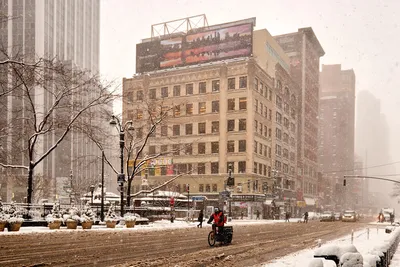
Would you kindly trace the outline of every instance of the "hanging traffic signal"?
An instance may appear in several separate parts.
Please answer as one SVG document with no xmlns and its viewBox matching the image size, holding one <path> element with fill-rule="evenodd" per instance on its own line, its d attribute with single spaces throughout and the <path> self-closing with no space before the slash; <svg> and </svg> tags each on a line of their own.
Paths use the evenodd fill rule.
<svg viewBox="0 0 400 267">
<path fill-rule="evenodd" d="M 343 186 L 346 186 L 346 179 L 344 179 L 343 182 Z"/>
</svg>

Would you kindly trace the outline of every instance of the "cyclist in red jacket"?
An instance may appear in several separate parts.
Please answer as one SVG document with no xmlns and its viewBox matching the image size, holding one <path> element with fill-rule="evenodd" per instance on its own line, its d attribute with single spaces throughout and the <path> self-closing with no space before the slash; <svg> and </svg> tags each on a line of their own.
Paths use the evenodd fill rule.
<svg viewBox="0 0 400 267">
<path fill-rule="evenodd" d="M 226 215 L 225 217 L 223 213 L 218 207 L 214 209 L 214 213 L 212 214 L 211 215 L 207 223 L 209 224 L 213 221 L 215 222 L 212 224 L 212 228 L 215 234 L 222 233 L 223 231 L 224 224 L 226 221 Z M 218 227 L 218 233 L 216 231 L 216 227 Z"/>
</svg>

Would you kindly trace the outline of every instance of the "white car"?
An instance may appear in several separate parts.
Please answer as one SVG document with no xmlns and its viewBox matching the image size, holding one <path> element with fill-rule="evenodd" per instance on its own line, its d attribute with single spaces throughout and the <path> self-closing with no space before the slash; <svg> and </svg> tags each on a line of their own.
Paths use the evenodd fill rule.
<svg viewBox="0 0 400 267">
<path fill-rule="evenodd" d="M 335 216 L 333 212 L 331 211 L 326 211 L 322 213 L 320 217 L 320 221 L 322 222 L 323 221 L 335 221 Z"/>
</svg>

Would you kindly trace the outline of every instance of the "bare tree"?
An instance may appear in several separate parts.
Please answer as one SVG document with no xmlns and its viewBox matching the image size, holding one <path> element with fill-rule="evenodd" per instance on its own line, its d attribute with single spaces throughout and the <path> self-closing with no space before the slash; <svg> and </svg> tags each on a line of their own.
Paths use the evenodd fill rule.
<svg viewBox="0 0 400 267">
<path fill-rule="evenodd" d="M 79 70 L 73 67 L 71 63 L 40 59 L 33 64 L 26 64 L 18 60 L 7 60 L 0 63 L 7 64 L 11 71 L 13 88 L 11 96 L 23 106 L 18 110 L 12 110 L 13 115 L 12 122 L 7 128 L 7 136 L 19 133 L 18 137 L 23 141 L 20 150 L 25 159 L 21 164 L 10 164 L 10 161 L 0 163 L 1 167 L 14 169 L 21 169 L 27 171 L 28 182 L 27 199 L 28 204 L 32 203 L 34 172 L 35 168 L 55 150 L 69 134 L 75 126 L 83 128 L 83 124 L 90 126 L 88 120 L 95 115 L 102 106 L 107 105 L 116 97 L 109 85 L 103 86 L 96 75 L 92 75 L 88 72 Z M 45 139 L 48 145 L 42 144 Z"/>
</svg>

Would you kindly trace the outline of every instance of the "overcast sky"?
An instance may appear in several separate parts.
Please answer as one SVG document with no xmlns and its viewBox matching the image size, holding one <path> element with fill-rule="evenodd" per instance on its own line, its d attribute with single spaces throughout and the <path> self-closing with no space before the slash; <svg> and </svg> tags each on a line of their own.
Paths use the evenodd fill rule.
<svg viewBox="0 0 400 267">
<path fill-rule="evenodd" d="M 135 46 L 140 40 L 151 36 L 151 25 L 158 23 L 200 14 L 206 14 L 209 25 L 238 20 L 252 17 L 256 17 L 256 29 L 266 28 L 273 35 L 293 32 L 302 27 L 312 27 L 326 53 L 321 59 L 321 64 L 342 64 L 342 69 L 354 69 L 356 76 L 356 91 L 368 90 L 381 99 L 383 111 L 386 114 L 390 129 L 391 155 L 393 161 L 400 161 L 400 125 L 399 121 L 400 109 L 400 72 L 399 68 L 400 54 L 400 27 L 398 18 L 400 17 L 400 1 L 396 0 L 379 1 L 375 0 L 301 0 L 271 0 L 247 1 L 227 0 L 175 0 L 101 0 L 101 73 L 107 78 L 121 81 L 123 77 L 131 77 L 135 71 Z"/>
</svg>

